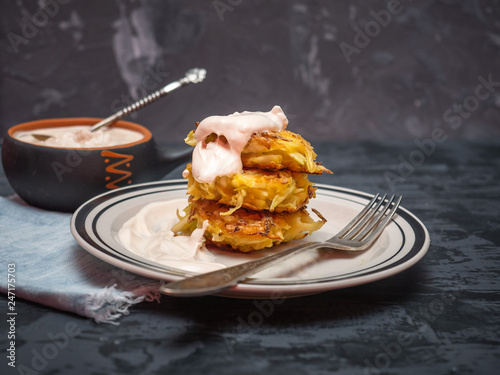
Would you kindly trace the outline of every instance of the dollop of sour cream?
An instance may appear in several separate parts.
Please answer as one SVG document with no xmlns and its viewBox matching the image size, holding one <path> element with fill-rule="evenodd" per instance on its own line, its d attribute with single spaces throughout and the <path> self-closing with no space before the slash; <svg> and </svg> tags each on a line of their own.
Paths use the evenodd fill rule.
<svg viewBox="0 0 500 375">
<path fill-rule="evenodd" d="M 288 120 L 280 106 L 274 106 L 270 112 L 251 112 L 245 111 L 240 113 L 236 112 L 227 116 L 210 116 L 199 123 L 194 135 L 197 142 L 192 157 L 192 169 L 193 177 L 199 182 L 212 183 L 216 177 L 242 172 L 243 168 L 241 158 L 241 153 L 253 134 L 269 131 L 280 131 L 286 128 Z M 212 134 L 217 134 L 217 139 L 207 143 L 206 138 Z"/>
<path fill-rule="evenodd" d="M 54 147 L 75 148 L 108 147 L 136 142 L 143 138 L 142 134 L 136 131 L 117 127 L 110 127 L 93 132 L 90 131 L 91 126 L 81 125 L 56 127 L 30 131 L 19 131 L 14 134 L 14 138 L 30 143 Z M 40 134 L 53 136 L 44 141 L 34 138 L 31 134 Z"/>
<path fill-rule="evenodd" d="M 127 250 L 148 260 L 179 269 L 200 273 L 207 272 L 226 267 L 225 265 L 216 262 L 216 258 L 204 245 L 204 233 L 209 221 L 204 222 L 202 228 L 195 229 L 190 236 L 175 236 L 171 229 L 177 222 L 174 205 L 179 202 L 166 201 L 147 204 L 135 215 L 123 224 L 117 235 L 119 241 Z M 181 204 L 185 206 L 183 199 Z"/>
</svg>

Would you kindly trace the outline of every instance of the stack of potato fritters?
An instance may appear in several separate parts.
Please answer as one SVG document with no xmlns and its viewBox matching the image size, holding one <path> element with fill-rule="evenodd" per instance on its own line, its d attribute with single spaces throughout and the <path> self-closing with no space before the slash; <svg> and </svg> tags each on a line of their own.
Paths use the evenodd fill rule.
<svg viewBox="0 0 500 375">
<path fill-rule="evenodd" d="M 208 227 L 205 233 L 206 242 L 224 248 L 246 252 L 265 248 L 295 239 L 300 239 L 322 227 L 326 220 L 314 209 L 320 220 L 315 222 L 305 209 L 309 199 L 315 197 L 315 188 L 308 178 L 307 174 L 321 174 L 330 171 L 315 161 L 316 156 L 311 145 L 299 135 L 287 130 L 277 132 L 271 131 L 252 135 L 241 155 L 243 166 L 243 172 L 230 175 L 216 177 L 212 183 L 199 182 L 193 176 L 190 163 L 186 168 L 188 182 L 189 206 L 184 210 L 185 214 L 172 230 L 176 233 L 189 234 L 196 228 L 201 228 L 204 221 L 208 219 Z M 193 130 L 186 139 L 186 143 L 196 146 Z"/>
</svg>

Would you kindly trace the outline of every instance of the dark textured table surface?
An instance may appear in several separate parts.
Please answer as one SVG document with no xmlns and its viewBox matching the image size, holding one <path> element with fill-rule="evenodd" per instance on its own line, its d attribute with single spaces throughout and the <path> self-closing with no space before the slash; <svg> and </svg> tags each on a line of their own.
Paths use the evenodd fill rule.
<svg viewBox="0 0 500 375">
<path fill-rule="evenodd" d="M 102 324 L 18 299 L 17 346 L 17 361 L 32 371 L 11 373 L 48 374 L 378 374 L 493 374 L 500 366 L 500 304 L 499 300 L 500 260 L 499 248 L 500 240 L 500 141 L 447 141 L 428 148 L 425 155 L 413 141 L 403 141 L 326 144 L 315 144 L 320 159 L 336 173 L 332 176 L 317 177 L 316 181 L 374 193 L 393 190 L 404 196 L 404 205 L 424 222 L 431 234 L 431 246 L 425 257 L 415 266 L 395 276 L 369 284 L 296 299 L 287 299 L 256 324 L 244 324 L 252 312 L 257 311 L 255 301 L 212 297 L 181 299 L 163 296 L 161 303 L 143 303 L 132 308 L 130 315 L 123 317 L 118 325 Z M 32 366 L 35 357 L 54 336 L 63 331 L 70 322 L 77 326 L 79 332 L 51 358 Z M 6 324 L 2 322 L 0 372 L 5 373 Z M 0 192 L 7 196 L 11 189 L 0 175 Z M 6 311 L 7 299 L 3 294 L 0 298 L 0 311 Z"/>
</svg>

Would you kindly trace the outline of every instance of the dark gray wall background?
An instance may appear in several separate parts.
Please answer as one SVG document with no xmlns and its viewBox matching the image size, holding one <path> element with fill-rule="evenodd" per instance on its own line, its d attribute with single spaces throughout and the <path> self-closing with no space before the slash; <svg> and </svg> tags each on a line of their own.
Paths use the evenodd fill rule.
<svg viewBox="0 0 500 375">
<path fill-rule="evenodd" d="M 400 0 L 397 14 L 371 38 L 369 44 L 351 55 L 349 63 L 340 47 L 342 42 L 355 46 L 356 28 L 364 29 L 374 18 L 373 13 L 387 9 L 388 1 L 262 1 L 240 0 L 190 1 L 148 1 L 19 0 L 2 2 L 0 36 L 1 66 L 0 129 L 2 133 L 9 127 L 18 123 L 42 118 L 82 116 L 105 117 L 132 100 L 150 92 L 179 77 L 190 67 L 199 66 L 208 69 L 208 77 L 202 84 L 188 87 L 132 116 L 131 120 L 147 125 L 161 142 L 180 141 L 196 122 L 211 114 L 224 114 L 245 110 L 268 110 L 275 104 L 281 105 L 290 118 L 290 129 L 301 133 L 311 140 L 339 140 L 401 138 L 413 139 L 430 137 L 434 128 L 441 127 L 449 137 L 472 138 L 496 137 L 500 135 L 500 86 L 482 92 L 482 99 L 476 99 L 475 88 L 481 84 L 480 76 L 500 83 L 500 1 L 420 1 Z M 442 118 L 449 108 L 461 117 L 454 128 Z M 458 110 L 463 103 L 474 110 Z"/>
</svg>

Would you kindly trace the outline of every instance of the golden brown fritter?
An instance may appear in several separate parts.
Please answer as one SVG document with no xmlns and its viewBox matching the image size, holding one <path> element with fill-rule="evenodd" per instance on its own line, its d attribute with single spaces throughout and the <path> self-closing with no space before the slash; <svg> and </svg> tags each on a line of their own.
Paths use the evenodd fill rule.
<svg viewBox="0 0 500 375">
<path fill-rule="evenodd" d="M 211 183 L 204 183 L 196 181 L 191 172 L 191 163 L 185 168 L 189 171 L 187 192 L 196 199 L 204 198 L 234 207 L 227 214 L 242 207 L 254 210 L 269 210 L 275 212 L 293 212 L 305 206 L 311 198 L 315 197 L 315 188 L 305 173 L 294 173 L 287 170 L 277 171 L 267 171 L 256 169 L 247 169 L 240 173 L 236 173 L 232 175 L 218 177 Z"/>
<path fill-rule="evenodd" d="M 272 131 L 253 134 L 243 151 L 241 156 L 244 168 L 256 168 L 273 171 L 283 170 L 286 169 L 296 173 L 321 174 L 324 172 L 329 173 L 333 173 L 316 161 L 316 155 L 311 144 L 299 135 L 287 130 L 283 130 L 279 132 Z M 191 131 L 185 140 L 186 143 L 194 147 L 197 143 L 193 136 L 195 131 Z"/>
<path fill-rule="evenodd" d="M 317 155 L 313 150 L 311 144 L 299 135 L 287 130 L 277 132 L 271 131 L 253 135 L 248 143 L 242 153 L 242 161 L 245 168 L 259 168 L 269 170 L 281 170 L 286 169 L 298 173 L 319 174 L 331 172 L 319 163 L 315 161 Z"/>
<path fill-rule="evenodd" d="M 275 213 L 268 211 L 254 211 L 241 208 L 229 215 L 223 215 L 231 208 L 210 200 L 200 199 L 198 200 L 190 200 L 190 204 L 184 211 L 186 215 L 180 218 L 180 222 L 171 229 L 177 234 L 190 234 L 194 229 L 202 227 L 204 221 L 208 219 L 208 227 L 205 233 L 206 242 L 221 247 L 246 252 L 271 247 L 280 243 L 303 238 L 308 234 L 321 228 L 326 220 L 315 211 L 320 218 L 319 222 L 314 220 L 304 208 L 291 213 Z"/>
</svg>

